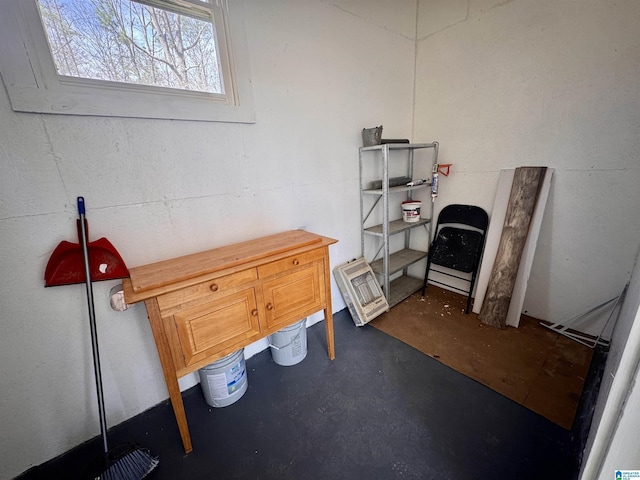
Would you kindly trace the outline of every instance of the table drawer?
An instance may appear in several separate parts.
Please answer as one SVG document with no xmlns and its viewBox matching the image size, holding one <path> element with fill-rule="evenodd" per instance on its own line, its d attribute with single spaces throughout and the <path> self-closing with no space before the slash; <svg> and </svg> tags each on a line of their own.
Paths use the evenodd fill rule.
<svg viewBox="0 0 640 480">
<path fill-rule="evenodd" d="M 213 279 L 199 284 L 162 295 L 157 297 L 158 303 L 162 312 L 172 307 L 181 306 L 196 300 L 208 297 L 218 292 L 225 292 L 232 288 L 244 285 L 257 280 L 257 272 L 255 268 L 251 268 L 243 271 Z"/>
<path fill-rule="evenodd" d="M 323 259 L 324 255 L 323 249 L 318 249 L 296 255 L 293 255 L 280 260 L 263 265 L 258 267 L 258 277 L 262 279 L 271 276 L 283 273 L 289 270 L 318 261 Z"/>
</svg>

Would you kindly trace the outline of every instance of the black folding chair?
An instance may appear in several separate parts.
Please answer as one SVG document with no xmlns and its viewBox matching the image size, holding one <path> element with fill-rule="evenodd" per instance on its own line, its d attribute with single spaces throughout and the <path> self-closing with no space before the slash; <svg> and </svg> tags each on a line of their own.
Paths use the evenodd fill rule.
<svg viewBox="0 0 640 480">
<path fill-rule="evenodd" d="M 485 236 L 488 225 L 488 216 L 485 210 L 477 206 L 454 204 L 445 207 L 439 214 L 435 232 L 435 236 L 428 253 L 426 269 L 422 291 L 424 297 L 430 271 L 458 279 L 469 283 L 469 289 L 467 290 L 432 279 L 432 283 L 450 287 L 455 290 L 468 294 L 467 303 L 465 313 L 469 313 L 473 291 L 485 240 Z M 433 268 L 435 265 L 467 274 L 466 278 L 447 271 Z"/>
</svg>

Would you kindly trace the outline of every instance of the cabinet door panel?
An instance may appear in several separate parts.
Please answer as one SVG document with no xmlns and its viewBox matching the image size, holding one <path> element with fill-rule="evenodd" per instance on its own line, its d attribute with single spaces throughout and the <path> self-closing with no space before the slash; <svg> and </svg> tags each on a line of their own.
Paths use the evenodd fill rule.
<svg viewBox="0 0 640 480">
<path fill-rule="evenodd" d="M 311 264 L 306 268 L 264 283 L 263 288 L 266 316 L 266 323 L 269 331 L 277 330 L 278 325 L 284 326 L 294 320 L 298 320 L 307 315 L 322 309 L 324 305 L 324 291 L 321 287 L 323 280 L 323 262 Z"/>
<path fill-rule="evenodd" d="M 261 336 L 258 313 L 254 289 L 247 289 L 186 310 L 175 313 L 174 318 L 183 355 L 187 366 L 202 360 L 211 355 L 228 347 L 240 342 L 247 343 Z"/>
</svg>

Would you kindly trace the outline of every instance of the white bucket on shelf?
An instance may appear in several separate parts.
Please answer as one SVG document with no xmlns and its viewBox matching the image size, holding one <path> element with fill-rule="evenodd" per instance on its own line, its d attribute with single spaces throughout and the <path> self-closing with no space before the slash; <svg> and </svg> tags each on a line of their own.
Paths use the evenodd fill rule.
<svg viewBox="0 0 640 480">
<path fill-rule="evenodd" d="M 282 329 L 275 333 L 268 336 L 272 357 L 275 363 L 282 366 L 291 366 L 301 362 L 306 357 L 307 351 L 306 317 L 300 321 Z"/>
<path fill-rule="evenodd" d="M 233 353 L 200 369 L 199 372 L 201 387 L 207 404 L 213 407 L 224 407 L 230 405 L 238 400 L 243 396 L 247 389 L 248 385 L 244 355 L 244 348 Z"/>
<path fill-rule="evenodd" d="M 422 203 L 421 201 L 416 201 L 412 200 L 402 202 L 402 207 L 403 221 L 409 223 L 414 223 L 420 221 L 420 211 Z"/>
</svg>

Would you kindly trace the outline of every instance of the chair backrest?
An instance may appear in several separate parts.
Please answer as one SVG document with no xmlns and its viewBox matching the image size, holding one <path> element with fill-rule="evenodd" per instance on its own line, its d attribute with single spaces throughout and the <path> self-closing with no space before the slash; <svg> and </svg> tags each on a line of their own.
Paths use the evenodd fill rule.
<svg viewBox="0 0 640 480">
<path fill-rule="evenodd" d="M 480 230 L 484 233 L 486 231 L 488 224 L 488 215 L 485 210 L 478 206 L 457 204 L 452 204 L 443 208 L 439 214 L 437 223 L 436 232 L 441 224 L 448 224 L 452 223 L 471 226 Z"/>
</svg>

